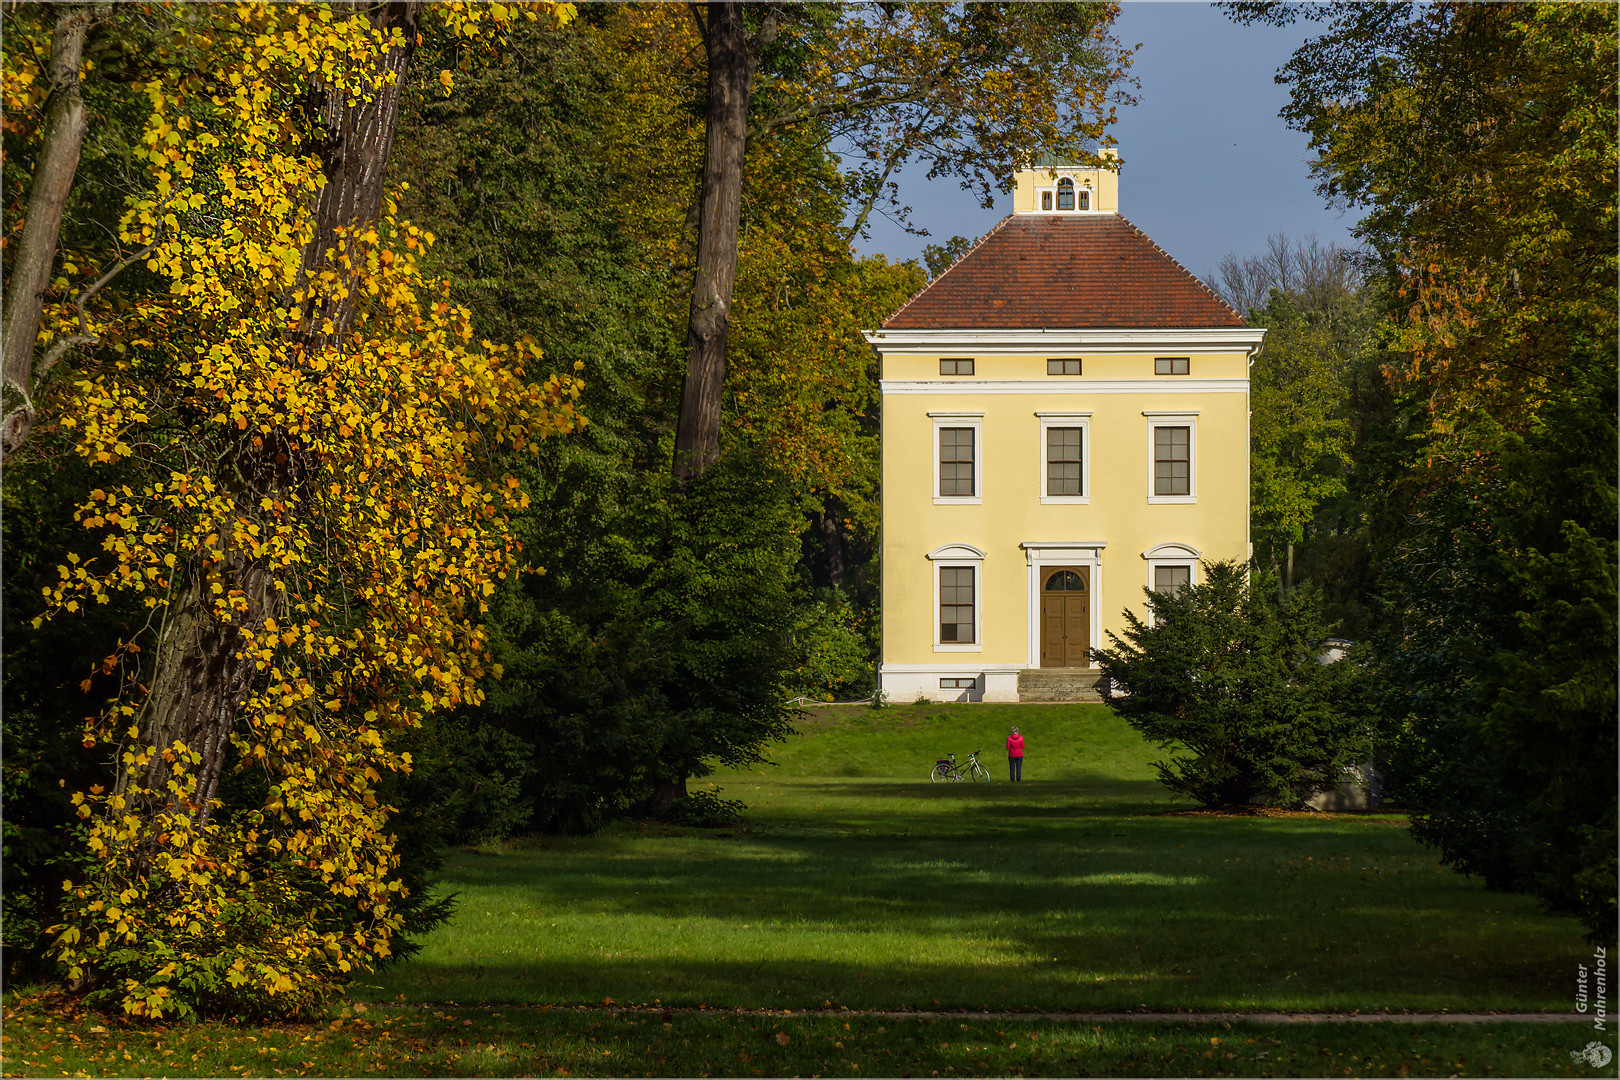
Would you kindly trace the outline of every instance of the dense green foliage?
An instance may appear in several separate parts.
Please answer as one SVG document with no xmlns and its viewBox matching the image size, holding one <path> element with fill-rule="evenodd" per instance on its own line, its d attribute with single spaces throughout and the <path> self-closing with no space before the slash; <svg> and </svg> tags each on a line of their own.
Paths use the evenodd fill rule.
<svg viewBox="0 0 1620 1080">
<path fill-rule="evenodd" d="M 1527 433 L 1477 431 L 1475 446 L 1489 448 L 1475 469 L 1399 489 L 1390 514 L 1406 512 L 1408 526 L 1378 546 L 1389 619 L 1376 638 L 1386 676 L 1386 712 L 1407 721 L 1393 755 L 1392 794 L 1419 812 L 1413 830 L 1460 870 L 1479 875 L 1493 887 L 1534 893 L 1553 910 L 1579 915 L 1596 934 L 1613 927 L 1616 754 L 1614 662 L 1616 548 L 1614 386 L 1592 384 L 1613 374 L 1603 362 L 1570 372 L 1578 391 L 1548 407 Z"/>
<path fill-rule="evenodd" d="M 540 831 L 586 832 L 632 812 L 671 813 L 688 777 L 702 777 L 715 762 L 748 760 L 787 728 L 783 702 L 792 693 L 830 694 L 869 677 L 869 587 L 853 562 L 875 531 L 876 430 L 864 414 L 875 398 L 859 333 L 916 287 L 917 270 L 852 260 L 837 238 L 840 208 L 836 175 L 815 145 L 784 135 L 760 141 L 743 224 L 749 242 L 737 295 L 725 459 L 699 483 L 678 491 L 665 479 L 678 377 L 681 283 L 691 271 L 681 205 L 695 196 L 699 145 L 693 138 L 701 70 L 648 49 L 691 28 L 662 10 L 595 8 L 567 32 L 519 27 L 498 55 L 463 67 L 455 97 L 442 99 L 431 85 L 413 99 L 402 139 L 407 211 L 439 233 L 438 268 L 483 296 L 486 332 L 533 333 L 559 368 L 585 365 L 587 431 L 514 464 L 535 500 L 519 534 L 538 571 L 511 581 L 497 596 L 492 619 L 504 678 L 491 686 L 487 706 L 458 713 L 458 729 L 524 749 L 530 765 L 521 777 L 504 771 L 503 805 Z M 445 782 L 454 789 L 462 766 L 447 759 Z"/>
<path fill-rule="evenodd" d="M 975 241 L 959 235 L 954 235 L 943 244 L 929 244 L 923 248 L 923 257 L 930 279 L 939 277 L 956 261 L 965 255 L 974 245 Z"/>
<path fill-rule="evenodd" d="M 1348 385 L 1368 339 L 1374 315 L 1369 289 L 1331 278 L 1300 281 L 1291 288 L 1273 286 L 1262 305 L 1248 310 L 1249 325 L 1268 328 L 1264 346 L 1251 371 L 1251 519 L 1256 561 L 1288 585 L 1293 572 L 1293 547 L 1333 531 L 1323 512 L 1347 491 L 1347 478 L 1352 462 L 1353 436 Z M 1351 254 L 1330 248 L 1327 257 L 1348 262 Z"/>
<path fill-rule="evenodd" d="M 1356 434 L 1346 495 L 1329 506 L 1350 531 L 1311 568 L 1336 597 L 1349 601 L 1380 669 L 1384 713 L 1403 727 L 1392 751 L 1392 791 L 1416 812 L 1413 829 L 1458 869 L 1580 917 L 1594 937 L 1613 942 L 1616 929 L 1616 428 L 1616 96 L 1617 16 L 1613 5 L 1408 3 L 1311 7 L 1272 3 L 1227 4 L 1239 21 L 1327 20 L 1326 32 L 1300 49 L 1278 76 L 1293 92 L 1283 117 L 1311 137 L 1322 194 L 1367 213 L 1356 230 L 1376 259 L 1382 321 L 1347 387 Z"/>
<path fill-rule="evenodd" d="M 1095 662 L 1105 675 L 1105 701 L 1132 726 L 1172 755 L 1155 765 L 1165 786 L 1209 806 L 1243 806 L 1255 801 L 1295 808 L 1317 792 L 1338 783 L 1347 769 L 1368 760 L 1373 744 L 1364 672 L 1358 660 L 1322 663 L 1323 643 L 1330 635 L 1318 589 L 1291 590 L 1280 598 L 1239 563 L 1203 564 L 1202 580 L 1171 593 L 1149 593 L 1153 622 L 1145 622 L 1127 609 L 1124 638 L 1110 633 L 1111 647 L 1095 652 Z"/>
<path fill-rule="evenodd" d="M 59 579 L 55 568 L 70 551 L 86 559 L 94 549 L 89 537 L 70 522 L 71 503 L 82 482 L 72 458 L 27 467 L 19 460 L 7 468 L 1 523 L 5 556 L 3 596 L 5 623 L 4 779 L 3 852 L 5 874 L 3 930 L 7 957 L 15 974 L 29 974 L 61 896 L 68 823 L 74 819 L 70 793 L 106 779 L 106 768 L 74 738 L 81 717 L 94 708 L 92 693 L 105 690 L 98 639 L 82 624 L 50 624 L 29 633 L 12 632 L 39 611 L 41 589 Z M 94 608 L 88 615 L 104 630 L 130 614 L 120 604 Z"/>
</svg>

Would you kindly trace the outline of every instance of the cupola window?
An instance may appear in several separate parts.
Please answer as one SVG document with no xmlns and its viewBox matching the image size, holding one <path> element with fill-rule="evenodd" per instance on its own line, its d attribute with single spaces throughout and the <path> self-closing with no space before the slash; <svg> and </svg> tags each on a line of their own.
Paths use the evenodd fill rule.
<svg viewBox="0 0 1620 1080">
<path fill-rule="evenodd" d="M 1051 191 L 1043 191 L 1041 194 L 1041 209 L 1044 211 L 1051 211 L 1053 208 L 1053 197 Z"/>
<path fill-rule="evenodd" d="M 1082 212 L 1091 210 L 1091 194 L 1090 190 L 1082 190 L 1079 194 L 1079 208 Z"/>
<path fill-rule="evenodd" d="M 1062 211 L 1073 211 L 1075 207 L 1075 186 L 1072 179 L 1065 177 L 1059 180 L 1057 187 L 1057 210 Z"/>
</svg>

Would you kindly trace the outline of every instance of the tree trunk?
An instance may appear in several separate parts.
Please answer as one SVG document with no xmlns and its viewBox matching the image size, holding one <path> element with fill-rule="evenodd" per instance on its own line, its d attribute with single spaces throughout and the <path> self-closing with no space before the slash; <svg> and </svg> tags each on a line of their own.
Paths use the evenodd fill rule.
<svg viewBox="0 0 1620 1080">
<path fill-rule="evenodd" d="M 828 569 L 829 584 L 842 590 L 846 584 L 845 542 L 837 505 L 830 495 L 826 505 L 818 515 L 821 536 Z"/>
<path fill-rule="evenodd" d="M 142 738 L 157 749 L 140 780 L 141 786 L 155 794 L 147 797 L 149 810 L 172 800 L 166 793 L 172 770 L 162 751 L 179 742 L 202 756 L 202 762 L 195 772 L 196 787 L 187 800 L 193 821 L 207 821 L 228 754 L 229 738 L 235 717 L 251 689 L 256 665 L 244 650 L 243 628 L 258 630 L 273 610 L 271 575 L 261 561 L 231 559 L 224 570 L 213 573 L 191 571 L 168 611 L 156 647 L 157 660 L 152 687 L 141 715 Z M 249 613 L 234 622 L 222 622 L 211 611 L 209 582 L 218 580 L 243 591 Z M 122 772 L 117 785 L 122 794 L 134 777 Z"/>
<path fill-rule="evenodd" d="M 321 88 L 316 91 L 315 118 L 325 137 L 313 150 L 320 154 L 326 179 L 313 212 L 315 232 L 303 251 L 299 288 L 332 263 L 338 228 L 354 229 L 378 220 L 385 192 L 384 177 L 395 134 L 409 61 L 414 51 L 422 7 L 422 0 L 361 4 L 373 26 L 384 33 L 398 27 L 406 43 L 402 49 L 392 49 L 378 59 L 378 71 L 393 73 L 393 83 L 378 90 L 374 100 L 351 103 L 344 92 Z M 341 341 L 351 325 L 357 305 L 353 290 L 358 273 L 339 270 L 346 279 L 344 288 L 333 295 L 310 297 L 304 301 L 300 329 L 295 336 L 305 345 L 306 355 L 313 355 Z"/>
<path fill-rule="evenodd" d="M 674 478 L 681 483 L 701 475 L 718 459 L 728 326 L 737 265 L 741 191 L 749 105 L 756 62 L 748 46 L 740 3 L 710 0 L 705 36 L 709 73 L 707 131 L 697 264 L 687 336 L 688 364 L 682 392 L 672 468 Z"/>
<path fill-rule="evenodd" d="M 254 684 L 255 666 L 242 652 L 243 630 L 258 631 L 279 612 L 274 577 L 265 561 L 237 553 L 212 567 L 196 562 L 186 568 L 180 598 L 168 609 L 157 646 L 151 690 L 142 715 L 142 736 L 158 749 L 141 780 L 141 786 L 163 792 L 170 773 L 160 751 L 180 740 L 202 755 L 190 809 L 195 820 L 206 820 L 228 755 L 230 732 Z M 384 31 L 399 26 L 406 44 L 377 58 L 378 67 L 397 76 L 369 101 L 348 102 L 342 93 L 317 88 L 313 106 L 326 136 L 317 148 L 326 180 L 314 210 L 314 234 L 302 252 L 301 288 L 331 260 L 338 228 L 354 233 L 377 219 L 384 193 L 383 178 L 395 132 L 406 70 L 415 45 L 421 2 L 374 4 L 364 9 L 373 26 Z M 247 514 L 266 497 L 308 481 L 313 464 L 284 431 L 253 444 L 245 432 L 239 454 L 244 481 L 236 495 Z M 337 346 L 353 321 L 357 298 L 352 277 L 334 292 L 306 298 L 299 328 L 291 333 L 304 347 L 305 358 Z M 246 605 L 227 622 L 216 617 L 211 599 L 216 581 L 226 595 L 239 594 Z"/>
<path fill-rule="evenodd" d="M 688 796 L 687 779 L 683 776 L 677 779 L 666 779 L 658 782 L 652 794 L 637 808 L 642 816 L 661 821 L 667 821 L 676 802 Z"/>
<path fill-rule="evenodd" d="M 41 152 L 31 181 L 22 232 L 12 261 L 12 270 L 5 297 L 5 311 L 0 353 L 3 357 L 3 383 L 15 398 L 0 423 L 0 463 L 27 441 L 36 416 L 33 393 L 38 374 L 33 367 L 44 297 L 55 262 L 65 204 L 74 182 L 86 126 L 86 114 L 80 87 L 80 72 L 85 42 L 96 13 L 80 5 L 63 7 L 53 30 L 51 54 L 45 74 L 48 90 Z"/>
</svg>

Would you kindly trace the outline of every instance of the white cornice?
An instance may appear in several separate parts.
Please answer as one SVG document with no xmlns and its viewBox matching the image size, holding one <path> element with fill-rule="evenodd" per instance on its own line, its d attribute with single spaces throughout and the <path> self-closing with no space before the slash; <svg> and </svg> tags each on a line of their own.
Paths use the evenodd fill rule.
<svg viewBox="0 0 1620 1080">
<path fill-rule="evenodd" d="M 983 395 L 987 394 L 1058 395 L 1149 394 L 1181 395 L 1199 393 L 1247 393 L 1251 385 L 1248 379 L 1195 379 L 1180 376 L 1149 379 L 1115 380 L 1056 377 L 1032 380 L 977 380 L 960 378 L 935 380 L 880 380 L 880 392 L 886 395 Z"/>
<path fill-rule="evenodd" d="M 1252 357 L 1258 353 L 1266 332 L 1265 328 L 1208 328 L 1072 329 L 970 329 L 880 330 L 862 332 L 869 344 L 880 353 L 1009 355 L 1124 354 L 1210 352 L 1245 352 Z"/>
</svg>

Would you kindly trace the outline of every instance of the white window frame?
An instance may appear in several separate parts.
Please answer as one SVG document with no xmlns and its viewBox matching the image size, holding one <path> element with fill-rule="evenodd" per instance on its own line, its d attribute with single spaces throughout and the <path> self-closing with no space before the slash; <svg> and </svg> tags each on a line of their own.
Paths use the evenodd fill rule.
<svg viewBox="0 0 1620 1080">
<path fill-rule="evenodd" d="M 1147 420 L 1147 502 L 1154 505 L 1193 504 L 1197 502 L 1198 463 L 1197 446 L 1197 425 L 1198 411 L 1144 411 L 1143 415 Z M 1188 494 L 1184 495 L 1155 495 L 1155 474 L 1156 430 L 1162 427 L 1186 427 L 1189 432 L 1189 462 Z"/>
<path fill-rule="evenodd" d="M 1035 188 L 1034 212 L 1045 214 L 1065 215 L 1078 214 L 1097 214 L 1098 190 L 1092 186 L 1090 179 L 1068 174 L 1058 174 L 1050 184 Z M 1057 208 L 1059 182 L 1064 179 L 1070 180 L 1074 186 L 1075 200 L 1075 209 L 1063 210 Z M 1042 196 L 1050 196 L 1052 205 L 1049 209 L 1042 206 Z M 1080 205 L 1082 192 L 1086 194 L 1089 207 L 1082 209 Z"/>
<path fill-rule="evenodd" d="M 1039 411 L 1035 413 L 1040 425 L 1037 478 L 1040 502 L 1044 505 L 1089 505 L 1092 491 L 1090 475 L 1092 456 L 1092 443 L 1089 431 L 1091 411 L 1067 412 Z M 1081 432 L 1081 459 L 1082 465 L 1081 486 L 1084 494 L 1077 496 L 1049 495 L 1047 487 L 1047 455 L 1048 433 L 1051 428 L 1079 428 Z"/>
<path fill-rule="evenodd" d="M 931 612 L 933 651 L 937 653 L 952 652 L 982 652 L 982 621 L 983 607 L 982 564 L 986 553 L 971 545 L 955 543 L 941 546 L 928 553 L 932 583 L 932 605 Z M 974 603 L 973 643 L 944 642 L 940 641 L 941 571 L 947 568 L 967 568 L 972 570 Z"/>
<path fill-rule="evenodd" d="M 1201 551 L 1188 543 L 1173 541 L 1159 544 L 1143 552 L 1142 557 L 1147 564 L 1146 579 L 1146 588 L 1151 592 L 1155 591 L 1156 573 L 1160 567 L 1189 567 L 1188 586 L 1199 584 L 1199 575 Z M 1150 601 L 1149 606 L 1149 625 L 1157 625 Z"/>
<path fill-rule="evenodd" d="M 982 433 L 983 412 L 929 412 L 929 416 L 933 422 L 932 479 L 932 499 L 934 505 L 982 505 L 982 484 L 984 449 Z M 946 428 L 971 428 L 974 433 L 973 487 L 975 493 L 971 496 L 953 495 L 941 495 L 940 458 L 940 431 Z"/>
</svg>

